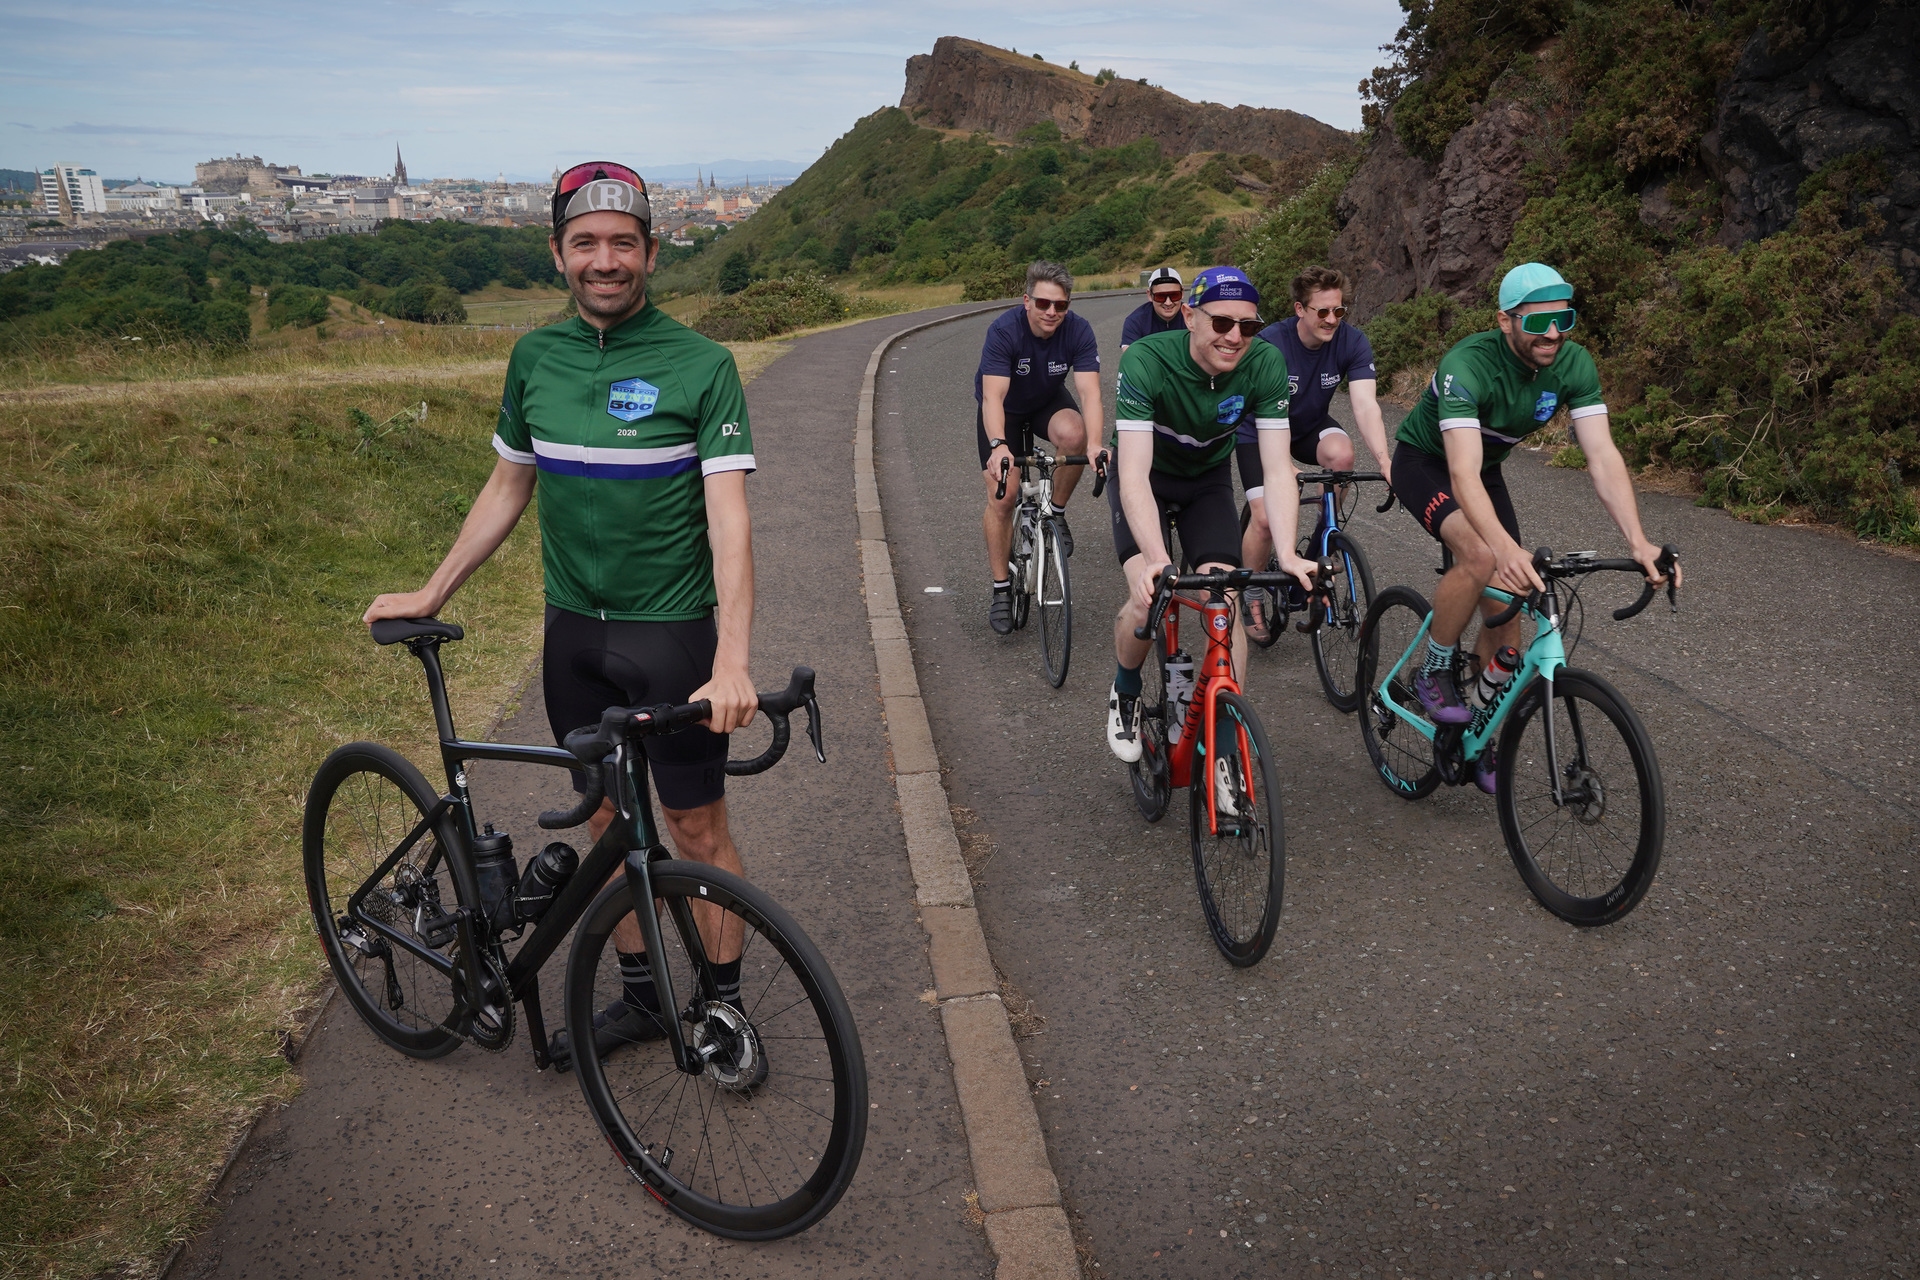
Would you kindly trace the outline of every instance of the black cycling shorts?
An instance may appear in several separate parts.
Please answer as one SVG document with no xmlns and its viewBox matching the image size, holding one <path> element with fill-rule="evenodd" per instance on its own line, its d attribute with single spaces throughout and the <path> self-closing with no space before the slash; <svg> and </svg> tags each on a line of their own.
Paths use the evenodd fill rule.
<svg viewBox="0 0 1920 1280">
<path fill-rule="evenodd" d="M 1401 441 L 1395 449 L 1392 466 L 1392 489 L 1402 504 L 1432 537 L 1439 541 L 1441 525 L 1450 513 L 1460 508 L 1452 492 L 1453 485 L 1447 460 Z M 1517 516 L 1499 464 L 1481 471 L 1480 478 L 1502 527 L 1519 543 L 1520 534 Z"/>
<path fill-rule="evenodd" d="M 575 728 L 598 724 L 607 707 L 685 703 L 711 676 L 718 634 L 713 618 L 664 622 L 605 620 L 550 606 L 546 610 L 542 681 L 550 724 L 557 743 Z M 722 799 L 728 738 L 697 725 L 673 734 L 646 738 L 643 743 L 661 806 L 675 810 L 692 810 Z M 583 774 L 573 774 L 576 792 L 587 789 Z"/>
<path fill-rule="evenodd" d="M 1033 442 L 1036 437 L 1049 440 L 1048 425 L 1054 415 L 1063 410 L 1078 411 L 1079 407 L 1063 380 L 1050 400 L 1040 408 L 1024 414 L 1006 413 L 1004 438 L 1015 456 L 1030 456 L 1033 451 Z M 983 406 L 976 402 L 977 444 L 981 471 L 986 469 L 991 451 L 984 423 Z"/>
<path fill-rule="evenodd" d="M 1240 567 L 1241 535 L 1238 508 L 1233 494 L 1231 464 L 1223 459 L 1220 464 L 1201 476 L 1189 478 L 1175 477 L 1154 470 L 1150 475 L 1152 491 L 1164 523 L 1170 516 L 1180 541 L 1181 557 L 1191 569 L 1214 562 Z M 1122 507 L 1118 479 L 1107 486 L 1116 552 L 1122 565 L 1141 552 Z"/>
<path fill-rule="evenodd" d="M 1251 442 L 1242 441 L 1236 444 L 1235 455 L 1243 489 L 1250 498 L 1261 496 L 1264 484 L 1264 469 L 1257 441 Z M 1328 424 L 1316 431 L 1294 429 L 1290 431 L 1289 447 L 1291 456 L 1303 469 L 1320 470 L 1317 452 L 1320 438 L 1328 432 L 1347 434 L 1343 428 L 1335 424 Z"/>
</svg>

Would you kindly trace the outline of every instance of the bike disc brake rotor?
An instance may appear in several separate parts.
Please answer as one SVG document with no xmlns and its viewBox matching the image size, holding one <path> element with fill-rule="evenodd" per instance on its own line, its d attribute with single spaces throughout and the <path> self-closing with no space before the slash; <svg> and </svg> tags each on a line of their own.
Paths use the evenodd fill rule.
<svg viewBox="0 0 1920 1280">
<path fill-rule="evenodd" d="M 721 1001 L 709 1001 L 702 1006 L 692 1026 L 691 1048 L 706 1060 L 705 1073 L 720 1086 L 738 1092 L 747 1092 L 766 1077 L 763 1067 L 764 1050 L 757 1032 L 747 1018 L 731 1005 Z"/>
<path fill-rule="evenodd" d="M 1582 825 L 1595 826 L 1604 821 L 1607 807 L 1607 796 L 1604 782 L 1591 767 L 1580 764 L 1570 764 L 1563 770 L 1566 779 L 1562 789 L 1565 804 Z"/>
</svg>

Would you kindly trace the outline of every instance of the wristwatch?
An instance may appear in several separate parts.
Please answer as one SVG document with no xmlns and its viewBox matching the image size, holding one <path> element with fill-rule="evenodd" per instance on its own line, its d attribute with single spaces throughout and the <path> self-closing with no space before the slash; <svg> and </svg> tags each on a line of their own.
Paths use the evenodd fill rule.
<svg viewBox="0 0 1920 1280">
<path fill-rule="evenodd" d="M 995 437 L 997 438 L 990 438 L 987 442 L 989 450 L 1000 447 L 1006 447 L 1010 449 L 1008 442 L 1003 438 Z"/>
</svg>

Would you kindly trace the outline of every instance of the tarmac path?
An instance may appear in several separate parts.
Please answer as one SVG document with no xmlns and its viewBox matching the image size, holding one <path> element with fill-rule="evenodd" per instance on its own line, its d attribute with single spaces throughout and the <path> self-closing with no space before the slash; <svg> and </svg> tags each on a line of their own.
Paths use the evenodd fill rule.
<svg viewBox="0 0 1920 1280">
<path fill-rule="evenodd" d="M 1649 536 L 1681 546 L 1689 577 L 1677 618 L 1658 605 L 1626 625 L 1605 615 L 1636 592 L 1625 578 L 1593 583 L 1576 660 L 1621 688 L 1650 729 L 1668 786 L 1666 860 L 1648 899 L 1621 924 L 1578 931 L 1540 910 L 1512 870 L 1490 799 L 1467 787 L 1407 804 L 1374 780 L 1354 720 L 1326 706 L 1301 635 L 1252 656 L 1247 684 L 1282 761 L 1289 891 L 1274 950 L 1253 970 L 1232 970 L 1211 947 L 1195 896 L 1180 813 L 1149 827 L 1102 740 L 1112 617 L 1124 590 L 1100 505 L 1085 484 L 1072 502 L 1075 660 L 1064 690 L 1046 687 L 1034 629 L 1002 639 L 988 631 L 970 379 L 988 316 L 912 335 L 881 362 L 875 448 L 894 564 L 929 716 L 972 854 L 981 919 L 1013 1007 L 1033 1002 L 1019 1045 L 1090 1276 L 1843 1276 L 1912 1274 L 1920 1228 L 1915 1195 L 1920 906 L 1914 882 L 1920 746 L 1912 681 L 1920 565 L 1805 530 L 1753 527 L 1671 496 L 1642 496 Z M 1522 451 L 1507 468 L 1530 546 L 1619 547 L 1587 478 Z M 1402 510 L 1376 516 L 1366 503 L 1349 525 L 1370 554 L 1378 589 L 1402 581 L 1431 594 L 1437 550 Z M 1080 299 L 1100 337 L 1110 389 L 1126 299 Z"/>
<path fill-rule="evenodd" d="M 534 1072 L 524 1035 L 499 1055 L 464 1047 L 440 1061 L 416 1062 L 380 1045 L 343 1000 L 335 1000 L 302 1058 L 303 1093 L 261 1124 L 216 1193 L 223 1215 L 178 1258 L 171 1277 L 393 1276 L 973 1277 L 993 1273 L 986 1239 L 965 1199 L 973 1181 L 938 1012 L 920 999 L 933 986 L 892 786 L 863 597 L 849 457 L 861 376 L 874 343 L 906 322 L 889 317 L 804 338 L 747 386 L 759 471 L 750 483 L 758 582 L 753 671 L 760 688 L 782 688 L 793 664 L 816 667 L 830 764 L 823 770 L 799 741 L 778 769 L 728 787 L 734 827 L 750 875 L 792 913 L 826 954 L 855 1013 L 867 1058 L 872 1108 L 863 1164 L 846 1197 L 823 1222 L 798 1239 L 761 1245 L 726 1242 L 679 1222 L 649 1198 L 608 1153 L 571 1075 Z M 512 835 L 521 862 L 547 841 L 532 817 L 573 797 L 563 773 L 536 767 L 484 764 L 472 768 L 481 815 Z M 503 740 L 550 741 L 537 679 L 497 735 Z M 551 1021 L 559 1009 L 565 947 L 543 971 L 543 1002 Z M 750 729 L 733 754 L 749 754 L 765 733 Z M 430 780 L 439 776 L 437 762 L 420 761 Z"/>
</svg>

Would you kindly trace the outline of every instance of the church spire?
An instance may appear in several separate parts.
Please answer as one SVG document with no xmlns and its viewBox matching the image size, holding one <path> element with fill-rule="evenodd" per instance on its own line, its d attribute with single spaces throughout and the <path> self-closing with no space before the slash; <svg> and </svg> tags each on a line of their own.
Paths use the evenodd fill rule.
<svg viewBox="0 0 1920 1280">
<path fill-rule="evenodd" d="M 393 185 L 404 188 L 408 185 L 406 168 L 402 159 L 399 145 L 396 141 L 396 159 L 393 174 Z"/>
</svg>

